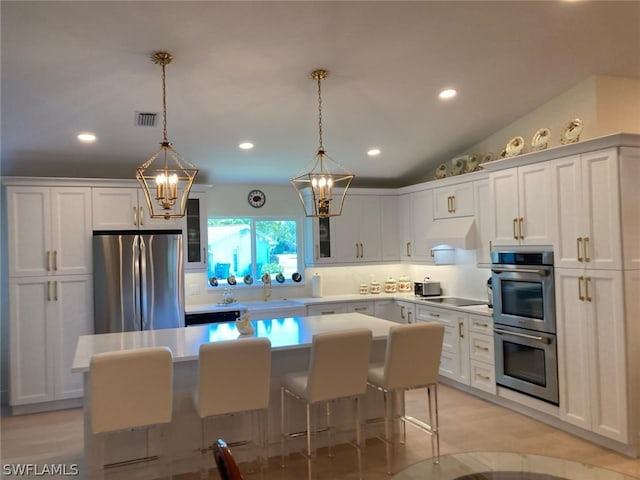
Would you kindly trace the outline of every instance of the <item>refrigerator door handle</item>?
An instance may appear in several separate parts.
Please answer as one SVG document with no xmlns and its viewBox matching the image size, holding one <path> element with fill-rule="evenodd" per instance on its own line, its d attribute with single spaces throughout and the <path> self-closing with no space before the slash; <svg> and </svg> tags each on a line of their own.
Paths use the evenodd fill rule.
<svg viewBox="0 0 640 480">
<path fill-rule="evenodd" d="M 140 326 L 142 330 L 151 330 L 151 324 L 152 314 L 149 312 L 150 298 L 148 298 L 148 282 L 150 278 L 149 272 L 146 270 L 149 266 L 147 260 L 147 245 L 142 235 L 138 236 L 140 243 L 139 251 L 140 267 L 140 280 L 138 286 L 140 293 Z"/>
<path fill-rule="evenodd" d="M 142 295 L 142 289 L 140 285 L 141 277 L 141 272 L 140 268 L 141 260 L 141 256 L 140 252 L 142 248 L 140 244 L 141 240 L 141 236 L 135 235 L 132 247 L 132 256 L 133 260 L 132 264 L 133 270 L 132 275 L 134 279 L 133 286 L 134 290 L 133 294 L 134 300 L 134 318 L 135 330 L 140 330 L 142 323 L 141 309 Z"/>
</svg>

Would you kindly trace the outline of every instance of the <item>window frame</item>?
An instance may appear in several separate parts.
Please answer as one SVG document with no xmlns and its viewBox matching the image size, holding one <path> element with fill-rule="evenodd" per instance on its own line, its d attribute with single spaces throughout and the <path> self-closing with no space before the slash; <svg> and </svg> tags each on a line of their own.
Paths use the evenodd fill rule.
<svg viewBox="0 0 640 480">
<path fill-rule="evenodd" d="M 281 221 L 294 221 L 296 226 L 296 244 L 297 268 L 296 272 L 302 273 L 304 269 L 303 227 L 304 227 L 302 218 L 296 215 L 264 216 L 238 215 L 207 215 L 207 230 L 211 227 L 209 220 L 214 219 L 218 220 L 229 219 L 236 219 L 249 220 L 249 224 L 251 233 L 251 264 L 252 274 L 255 273 L 253 284 L 249 285 L 245 284 L 242 278 L 236 278 L 237 284 L 232 287 L 245 289 L 256 288 L 262 288 L 262 284 L 257 267 L 256 256 L 257 258 L 257 229 L 256 225 L 258 222 Z M 215 286 L 210 283 L 212 265 L 208 265 L 207 270 L 207 288 L 212 289 L 230 287 L 226 279 L 217 279 L 218 284 Z M 291 277 L 285 278 L 285 282 L 279 283 L 272 278 L 272 287 L 287 286 L 293 286 L 304 285 L 305 281 L 305 275 L 302 275 L 302 282 L 294 282 Z M 207 257 L 209 257 L 212 238 L 208 234 L 207 251 Z"/>
</svg>

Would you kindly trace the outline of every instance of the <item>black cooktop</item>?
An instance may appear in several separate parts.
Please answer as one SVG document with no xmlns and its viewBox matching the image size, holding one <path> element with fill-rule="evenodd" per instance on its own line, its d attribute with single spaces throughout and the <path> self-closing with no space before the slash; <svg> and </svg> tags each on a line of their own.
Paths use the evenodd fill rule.
<svg viewBox="0 0 640 480">
<path fill-rule="evenodd" d="M 454 297 L 422 297 L 422 299 L 426 301 L 435 303 L 446 304 L 456 306 L 486 305 L 486 303 L 478 300 L 473 300 Z"/>
</svg>

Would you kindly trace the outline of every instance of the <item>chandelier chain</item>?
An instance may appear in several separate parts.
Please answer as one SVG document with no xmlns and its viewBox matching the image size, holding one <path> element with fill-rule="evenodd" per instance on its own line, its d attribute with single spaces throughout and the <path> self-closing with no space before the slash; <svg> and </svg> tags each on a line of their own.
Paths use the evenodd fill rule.
<svg viewBox="0 0 640 480">
<path fill-rule="evenodd" d="M 163 143 L 168 143 L 167 134 L 167 113 L 166 102 L 166 73 L 165 75 L 166 63 L 161 63 L 162 71 L 162 92 L 163 114 Z"/>
<path fill-rule="evenodd" d="M 317 76 L 318 87 L 317 92 L 318 90 L 318 116 L 319 138 L 319 150 L 324 150 L 323 143 L 322 119 L 322 107 L 321 86 L 321 82 L 322 76 Z"/>
</svg>

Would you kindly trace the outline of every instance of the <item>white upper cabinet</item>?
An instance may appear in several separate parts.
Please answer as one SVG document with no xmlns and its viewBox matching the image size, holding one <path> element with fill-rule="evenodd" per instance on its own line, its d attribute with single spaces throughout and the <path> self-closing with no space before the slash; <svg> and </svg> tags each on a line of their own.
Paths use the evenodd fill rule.
<svg viewBox="0 0 640 480">
<path fill-rule="evenodd" d="M 400 195 L 398 200 L 399 216 L 400 248 L 400 259 L 406 261 L 416 261 L 430 263 L 434 262 L 433 252 L 427 242 L 427 235 L 433 224 L 433 190 L 424 190 L 411 193 Z"/>
<path fill-rule="evenodd" d="M 185 231 L 185 238 L 183 239 L 184 251 L 184 260 L 185 270 L 194 271 L 207 271 L 207 245 L 208 235 L 206 203 L 206 192 L 192 192 L 187 202 L 187 209 Z"/>
<path fill-rule="evenodd" d="M 9 272 L 10 277 L 25 276 L 83 274 L 92 273 L 91 213 L 91 189 L 87 187 L 50 187 L 28 186 L 8 186 L 7 193 Z"/>
<path fill-rule="evenodd" d="M 327 264 L 395 261 L 399 259 L 398 245 L 397 208 L 397 199 L 396 195 L 358 194 L 351 190 L 343 206 L 342 214 L 336 217 L 316 219 L 308 219 L 305 226 L 307 230 L 311 229 L 313 236 L 313 248 L 307 243 L 306 256 L 307 264 Z"/>
<path fill-rule="evenodd" d="M 434 203 L 433 213 L 434 219 L 438 219 L 455 217 L 468 216 L 474 215 L 474 200 L 473 187 L 471 182 L 467 182 L 434 189 L 433 191 Z"/>
<path fill-rule="evenodd" d="M 491 173 L 489 178 L 490 186 L 492 215 L 494 219 L 492 237 L 494 245 L 551 245 L 553 238 L 553 216 L 555 209 L 551 202 L 550 162 L 542 162 L 534 164 L 499 171 Z"/>
<path fill-rule="evenodd" d="M 492 244 L 492 227 L 494 223 L 490 198 L 490 188 L 488 179 L 473 182 L 474 199 L 475 207 L 475 216 L 477 236 L 477 241 L 476 258 L 478 264 L 490 264 L 490 255 Z"/>
<path fill-rule="evenodd" d="M 576 155 L 552 161 L 552 197 L 557 209 L 554 256 L 556 266 L 572 268 L 617 269 L 622 267 L 621 230 L 619 200 L 620 196 L 617 148 Z"/>
<path fill-rule="evenodd" d="M 97 187 L 93 189 L 93 230 L 135 230 L 139 229 L 150 230 L 170 230 L 183 228 L 184 219 L 179 218 L 175 219 L 151 218 L 142 189 L 135 187 Z"/>
</svg>

